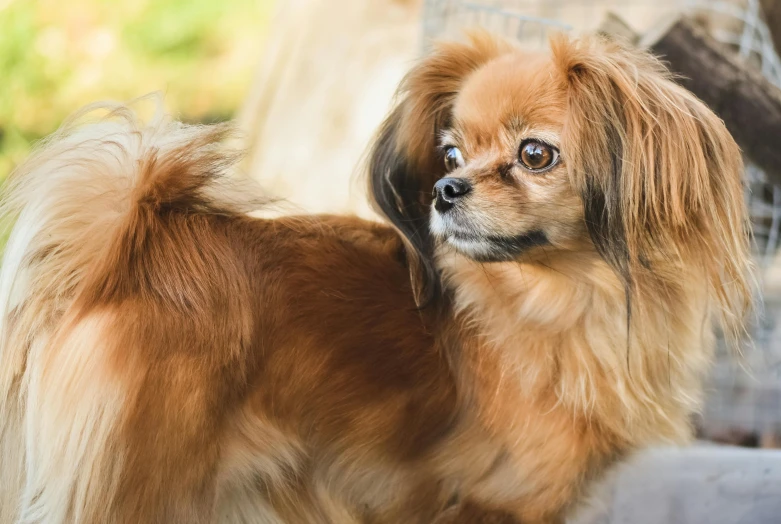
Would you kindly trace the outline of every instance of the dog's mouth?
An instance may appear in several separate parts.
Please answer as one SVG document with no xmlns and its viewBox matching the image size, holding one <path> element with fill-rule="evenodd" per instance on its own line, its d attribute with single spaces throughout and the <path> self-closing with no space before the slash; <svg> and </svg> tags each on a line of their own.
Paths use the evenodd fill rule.
<svg viewBox="0 0 781 524">
<path fill-rule="evenodd" d="M 510 236 L 481 235 L 460 231 L 448 231 L 443 233 L 442 238 L 450 245 L 463 254 L 479 262 L 497 262 L 514 260 L 533 248 L 544 246 L 550 244 L 549 240 L 543 230 L 533 230 L 522 234 Z"/>
<path fill-rule="evenodd" d="M 450 213 L 446 215 L 433 211 L 430 225 L 432 234 L 462 254 L 480 262 L 495 262 L 515 260 L 535 248 L 550 245 L 550 241 L 543 229 L 533 228 L 528 231 L 514 235 L 499 235 L 480 230 L 472 225 L 461 216 Z"/>
</svg>

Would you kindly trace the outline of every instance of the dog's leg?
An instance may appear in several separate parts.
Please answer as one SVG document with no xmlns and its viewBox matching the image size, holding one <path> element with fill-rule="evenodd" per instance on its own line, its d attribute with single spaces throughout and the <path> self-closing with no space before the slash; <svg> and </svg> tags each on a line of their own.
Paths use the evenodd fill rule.
<svg viewBox="0 0 781 524">
<path fill-rule="evenodd" d="M 218 348 L 209 346 L 211 340 L 176 328 L 177 321 L 162 321 L 146 308 L 138 311 L 122 308 L 123 315 L 95 311 L 71 323 L 49 344 L 42 344 L 41 351 L 31 354 L 27 422 L 28 475 L 23 497 L 22 520 L 33 522 L 138 523 L 205 523 L 214 520 L 216 476 L 224 421 L 230 414 L 242 368 L 238 359 L 225 362 L 218 360 Z M 230 345 L 230 336 L 222 340 Z"/>
</svg>

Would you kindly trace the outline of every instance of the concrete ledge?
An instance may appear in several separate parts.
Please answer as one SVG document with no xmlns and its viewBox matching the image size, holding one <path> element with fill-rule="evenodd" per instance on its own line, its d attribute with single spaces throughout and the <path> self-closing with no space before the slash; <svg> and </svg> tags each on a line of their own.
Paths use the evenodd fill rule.
<svg viewBox="0 0 781 524">
<path fill-rule="evenodd" d="M 619 468 L 598 490 L 588 506 L 571 524 L 781 524 L 781 450 L 761 450 L 716 446 L 695 446 L 688 448 L 670 448 L 650 450 L 639 455 L 631 462 Z"/>
</svg>

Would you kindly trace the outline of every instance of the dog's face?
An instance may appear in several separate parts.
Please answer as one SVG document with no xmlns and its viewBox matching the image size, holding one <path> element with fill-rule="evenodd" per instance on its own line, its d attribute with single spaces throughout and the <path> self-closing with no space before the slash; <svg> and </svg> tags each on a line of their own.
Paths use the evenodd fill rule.
<svg viewBox="0 0 781 524">
<path fill-rule="evenodd" d="M 445 173 L 433 186 L 430 224 L 432 233 L 440 240 L 468 257 L 485 262 L 525 259 L 557 250 L 583 248 L 582 239 L 587 238 L 581 201 L 571 184 L 566 170 L 566 151 L 561 149 L 567 102 L 565 81 L 546 56 L 508 54 L 492 61 L 468 77 L 454 99 L 448 126 L 439 133 L 437 146 Z"/>
<path fill-rule="evenodd" d="M 377 207 L 407 240 L 413 271 L 424 299 L 436 294 L 439 285 L 438 248 L 448 246 L 479 263 L 533 262 L 574 253 L 607 263 L 624 284 L 627 297 L 635 293 L 635 304 L 673 286 L 680 288 L 686 278 L 703 278 L 734 329 L 749 303 L 747 217 L 743 196 L 741 152 L 719 118 L 690 93 L 673 82 L 659 61 L 647 53 L 595 37 L 572 41 L 562 37 L 551 41 L 551 53 L 533 54 L 485 34 L 477 34 L 467 43 L 442 43 L 410 72 L 400 87 L 401 101 L 383 125 L 371 155 L 371 190 Z"/>
</svg>

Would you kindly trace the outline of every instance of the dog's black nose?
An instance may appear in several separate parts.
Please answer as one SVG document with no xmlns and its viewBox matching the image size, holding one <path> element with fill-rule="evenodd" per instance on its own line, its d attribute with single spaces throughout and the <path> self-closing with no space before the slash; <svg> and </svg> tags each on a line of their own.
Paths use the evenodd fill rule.
<svg viewBox="0 0 781 524">
<path fill-rule="evenodd" d="M 456 201 L 471 191 L 471 185 L 465 179 L 452 177 L 445 177 L 436 182 L 434 186 L 435 206 L 436 210 L 440 212 L 444 212 L 452 208 Z"/>
</svg>

